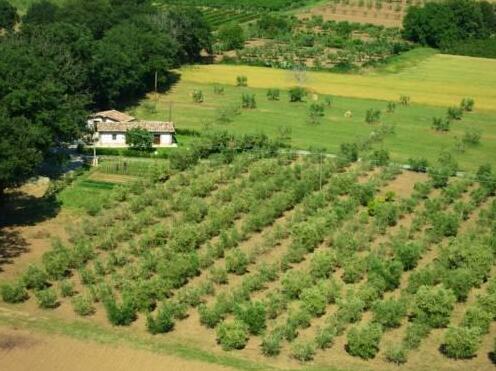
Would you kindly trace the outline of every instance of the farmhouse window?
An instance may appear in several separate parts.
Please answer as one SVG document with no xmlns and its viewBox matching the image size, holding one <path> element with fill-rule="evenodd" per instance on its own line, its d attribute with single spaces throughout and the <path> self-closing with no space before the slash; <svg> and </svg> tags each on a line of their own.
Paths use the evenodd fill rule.
<svg viewBox="0 0 496 371">
<path fill-rule="evenodd" d="M 117 140 L 117 134 L 112 134 L 112 139 L 113 141 Z"/>
</svg>

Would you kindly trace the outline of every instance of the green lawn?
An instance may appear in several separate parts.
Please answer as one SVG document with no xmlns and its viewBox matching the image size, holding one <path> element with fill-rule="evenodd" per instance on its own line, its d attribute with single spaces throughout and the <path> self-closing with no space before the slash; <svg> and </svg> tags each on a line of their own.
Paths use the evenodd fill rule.
<svg viewBox="0 0 496 371">
<path fill-rule="evenodd" d="M 266 89 L 240 88 L 224 85 L 225 91 L 223 95 L 216 95 L 213 91 L 214 84 L 204 84 L 187 81 L 180 81 L 169 94 L 150 99 L 156 106 L 156 112 L 151 112 L 142 104 L 133 110 L 133 114 L 142 119 L 163 119 L 168 116 L 169 102 L 173 102 L 173 120 L 179 129 L 205 130 L 205 126 L 220 129 L 227 129 L 238 134 L 262 131 L 271 136 L 276 136 L 281 128 L 286 127 L 290 128 L 292 133 L 292 145 L 296 148 L 306 149 L 311 146 L 325 147 L 330 152 L 335 152 L 341 143 L 353 141 L 370 133 L 375 127 L 364 122 L 366 110 L 372 108 L 382 110 L 382 122 L 396 124 L 396 134 L 385 141 L 385 147 L 390 150 L 394 160 L 404 162 L 410 157 L 424 157 L 434 160 L 442 149 L 454 149 L 455 137 L 462 137 L 468 127 L 478 127 L 483 131 L 482 144 L 476 147 L 468 147 L 464 153 L 456 155 L 463 169 L 473 171 L 482 163 L 488 162 L 496 166 L 496 111 L 481 111 L 477 109 L 472 113 L 465 114 L 463 120 L 453 123 L 451 131 L 445 134 L 438 133 L 431 129 L 431 121 L 434 116 L 445 116 L 446 107 L 413 104 L 408 107 L 397 106 L 396 112 L 392 114 L 385 113 L 387 102 L 381 100 L 335 97 L 331 108 L 326 108 L 326 114 L 320 125 L 312 125 L 308 123 L 308 108 L 311 98 L 304 103 L 289 103 L 287 91 L 281 91 L 281 101 L 271 102 L 266 99 Z M 213 123 L 218 115 L 218 108 L 241 103 L 241 96 L 244 91 L 256 94 L 257 109 L 251 110 L 243 110 L 231 123 L 225 124 Z M 194 104 L 190 95 L 194 89 L 201 89 L 206 97 L 204 103 Z M 346 119 L 343 114 L 349 110 L 354 116 L 350 119 Z M 324 96 L 320 94 L 319 98 L 322 102 Z"/>
</svg>

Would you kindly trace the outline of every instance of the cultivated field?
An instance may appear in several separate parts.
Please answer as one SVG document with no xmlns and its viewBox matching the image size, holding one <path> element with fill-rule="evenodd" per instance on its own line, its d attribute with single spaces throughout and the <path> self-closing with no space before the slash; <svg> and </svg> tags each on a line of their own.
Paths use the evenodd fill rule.
<svg viewBox="0 0 496 371">
<path fill-rule="evenodd" d="M 29 227 L 23 232 L 30 241 L 52 241 L 52 246 L 34 260 L 28 253 L 19 259 L 23 268 L 8 269 L 0 276 L 10 284 L 2 289 L 4 299 L 19 304 L 1 304 L 0 322 L 76 337 L 137 347 L 242 369 L 295 368 L 308 361 L 312 369 L 346 368 L 397 369 L 390 361 L 407 360 L 404 369 L 489 369 L 495 331 L 492 318 L 473 319 L 473 310 L 493 312 L 495 289 L 491 227 L 496 210 L 496 203 L 489 184 L 465 179 L 451 179 L 445 187 L 435 188 L 426 175 L 400 171 L 396 166 L 375 166 L 366 162 L 354 163 L 345 157 L 278 155 L 262 150 L 242 154 L 210 158 L 182 171 L 165 167 L 168 178 L 155 183 L 143 175 L 140 181 L 107 189 L 102 209 L 73 213 L 75 223 L 65 223 L 65 231 L 31 235 Z M 441 353 L 448 331 L 469 331 L 483 325 L 476 338 L 476 356 L 468 360 L 451 360 Z M 429 300 L 442 301 L 441 307 L 429 308 Z M 80 186 L 77 179 L 60 196 Z M 393 345 L 402 345 L 399 356 Z M 13 353 L 4 362 L 17 360 Z M 461 326 L 447 331 L 446 325 Z"/>
</svg>

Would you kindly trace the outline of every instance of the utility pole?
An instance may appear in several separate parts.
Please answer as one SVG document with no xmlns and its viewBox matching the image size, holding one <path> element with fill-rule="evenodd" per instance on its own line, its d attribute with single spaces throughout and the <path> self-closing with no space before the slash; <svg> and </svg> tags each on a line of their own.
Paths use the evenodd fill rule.
<svg viewBox="0 0 496 371">
<path fill-rule="evenodd" d="M 322 178 L 323 174 L 322 173 L 323 157 L 323 153 L 321 151 L 320 156 L 319 172 L 320 174 L 319 179 L 320 187 L 320 191 L 322 191 Z"/>
</svg>

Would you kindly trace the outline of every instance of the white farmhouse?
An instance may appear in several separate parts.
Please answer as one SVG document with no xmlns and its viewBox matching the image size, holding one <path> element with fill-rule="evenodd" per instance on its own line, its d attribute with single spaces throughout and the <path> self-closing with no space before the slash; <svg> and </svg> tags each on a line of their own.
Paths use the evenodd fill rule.
<svg viewBox="0 0 496 371">
<path fill-rule="evenodd" d="M 97 137 L 96 146 L 101 147 L 127 147 L 126 140 L 126 132 L 131 129 L 140 128 L 149 131 L 153 136 L 153 147 L 175 147 L 176 145 L 174 136 L 175 134 L 175 129 L 173 123 L 169 122 L 155 121 L 130 121 L 128 122 L 104 122 L 96 123 L 96 131 Z"/>
</svg>

